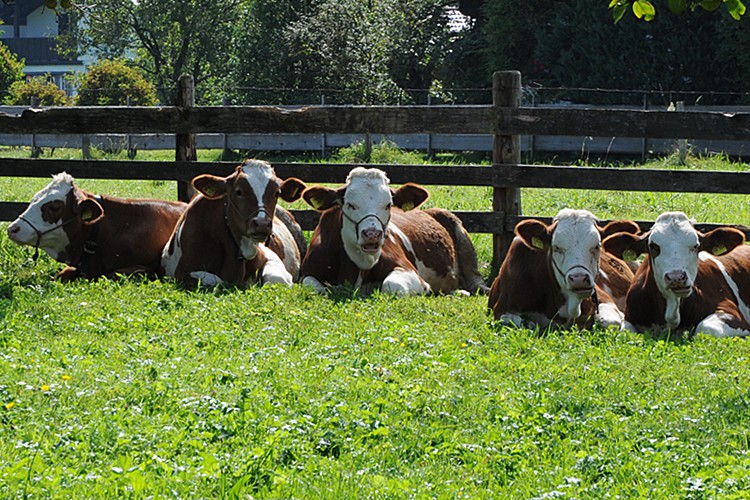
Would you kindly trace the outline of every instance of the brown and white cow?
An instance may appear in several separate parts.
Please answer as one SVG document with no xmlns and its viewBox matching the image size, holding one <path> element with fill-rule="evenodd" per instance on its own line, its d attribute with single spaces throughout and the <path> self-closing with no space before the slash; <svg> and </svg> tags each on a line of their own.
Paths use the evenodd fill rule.
<svg viewBox="0 0 750 500">
<path fill-rule="evenodd" d="M 193 186 L 198 192 L 177 224 L 173 234 L 163 251 L 162 264 L 165 274 L 188 286 L 202 285 L 211 287 L 222 284 L 243 286 L 252 283 L 280 283 L 291 285 L 298 277 L 301 258 L 305 251 L 306 243 L 300 227 L 289 212 L 277 206 L 278 197 L 290 202 L 297 200 L 306 186 L 302 181 L 292 177 L 283 181 L 277 177 L 271 165 L 263 160 L 246 160 L 229 176 L 200 175 L 193 180 Z"/>
<path fill-rule="evenodd" d="M 33 246 L 44 251 L 54 259 L 68 265 L 56 276 L 63 281 L 69 281 L 78 277 L 91 279 L 103 276 L 113 276 L 117 274 L 145 274 L 154 275 L 158 273 L 162 248 L 171 234 L 175 224 L 187 205 L 183 203 L 157 200 L 138 200 L 94 195 L 77 187 L 72 176 L 64 172 L 54 176 L 52 181 L 43 189 L 34 195 L 28 207 L 7 229 L 9 239 L 19 244 Z"/>
<path fill-rule="evenodd" d="M 535 219 L 524 220 L 515 227 L 516 233 L 498 275 L 492 284 L 488 304 L 496 319 L 516 326 L 529 325 L 533 327 L 564 326 L 576 325 L 580 328 L 590 328 L 596 322 L 604 326 L 621 326 L 623 319 L 624 298 L 633 276 L 632 271 L 625 262 L 615 256 L 600 252 L 601 243 L 604 236 L 621 231 L 637 232 L 639 228 L 634 221 L 613 221 L 603 228 L 598 226 L 596 217 L 589 211 L 564 209 L 557 214 L 550 225 Z"/>
<path fill-rule="evenodd" d="M 479 274 L 476 252 L 461 222 L 454 214 L 442 209 L 410 210 L 420 206 L 430 195 L 423 187 L 409 183 L 394 191 L 389 186 L 389 180 L 382 170 L 357 167 L 350 172 L 345 185 L 337 189 L 318 186 L 307 188 L 302 197 L 315 209 L 323 212 L 311 240 L 301 271 L 302 283 L 322 293 L 330 286 L 348 283 L 363 290 L 375 289 L 396 294 L 420 294 L 430 292 L 449 293 L 460 289 L 472 292 L 486 292 L 487 288 Z"/>
<path fill-rule="evenodd" d="M 627 295 L 625 311 L 625 328 L 635 331 L 672 331 L 680 335 L 685 331 L 694 331 L 719 337 L 734 336 L 746 336 L 750 333 L 750 247 L 744 245 L 744 233 L 734 228 L 717 228 L 705 234 L 696 230 L 686 215 L 680 212 L 668 212 L 659 216 L 650 231 L 638 236 L 630 234 L 614 234 L 603 241 L 604 249 L 621 256 L 647 254 L 636 273 Z"/>
</svg>

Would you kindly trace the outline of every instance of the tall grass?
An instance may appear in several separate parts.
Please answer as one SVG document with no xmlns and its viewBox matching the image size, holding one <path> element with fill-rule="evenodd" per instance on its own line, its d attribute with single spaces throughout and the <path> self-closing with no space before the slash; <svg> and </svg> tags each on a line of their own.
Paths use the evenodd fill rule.
<svg viewBox="0 0 750 500">
<path fill-rule="evenodd" d="M 259 287 L 246 290 L 186 291 L 169 282 L 129 279 L 61 284 L 48 279 L 61 266 L 44 255 L 32 262 L 31 252 L 0 237 L 0 498 L 746 498 L 750 493 L 750 427 L 747 423 L 750 344 L 744 341 L 698 337 L 692 341 L 667 342 L 616 330 L 568 331 L 545 334 L 497 326 L 487 317 L 485 297 L 361 297 L 345 290 L 326 298 L 299 287 Z M 722 202 L 711 196 L 602 193 L 524 189 L 524 212 L 551 216 L 562 206 L 589 208 L 601 217 L 651 218 L 665 207 L 681 209 L 702 220 L 741 222 L 747 214 L 740 196 Z M 472 210 L 489 209 L 490 189 L 433 187 L 430 204 Z M 171 184 L 80 180 L 91 191 L 172 198 L 177 190 Z M 3 198 L 29 199 L 28 180 L 2 181 Z M 489 260 L 488 249 L 480 247 L 480 259 Z M 747 168 L 727 163 L 722 168 Z"/>
</svg>

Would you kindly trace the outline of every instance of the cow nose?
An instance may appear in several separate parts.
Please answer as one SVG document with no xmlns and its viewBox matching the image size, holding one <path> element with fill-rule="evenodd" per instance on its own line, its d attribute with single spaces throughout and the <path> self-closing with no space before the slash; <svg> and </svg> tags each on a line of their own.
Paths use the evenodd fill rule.
<svg viewBox="0 0 750 500">
<path fill-rule="evenodd" d="M 379 229 L 375 228 L 369 228 L 361 231 L 362 239 L 366 242 L 379 242 L 383 235 L 383 231 Z"/>
<path fill-rule="evenodd" d="M 687 273 L 683 270 L 676 270 L 665 273 L 664 280 L 668 287 L 673 288 L 679 288 L 687 286 L 688 278 Z"/>
<path fill-rule="evenodd" d="M 7 232 L 8 236 L 11 237 L 16 234 L 20 231 L 20 226 L 15 224 L 12 224 L 8 227 Z"/>
<path fill-rule="evenodd" d="M 567 280 L 570 288 L 574 290 L 579 289 L 589 289 L 592 287 L 591 278 L 589 273 L 578 271 L 576 272 L 572 272 L 567 275 Z"/>
<path fill-rule="evenodd" d="M 272 220 L 267 217 L 256 217 L 251 221 L 253 230 L 256 232 L 270 233 L 272 226 Z"/>
</svg>

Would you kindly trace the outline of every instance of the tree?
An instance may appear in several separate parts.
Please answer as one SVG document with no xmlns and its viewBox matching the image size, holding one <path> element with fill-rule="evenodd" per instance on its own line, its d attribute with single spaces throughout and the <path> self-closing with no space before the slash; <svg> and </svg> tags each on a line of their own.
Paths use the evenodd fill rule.
<svg viewBox="0 0 750 500">
<path fill-rule="evenodd" d="M 717 9 L 723 4 L 730 16 L 738 21 L 746 13 L 746 8 L 741 0 L 668 0 L 668 7 L 673 13 L 680 14 L 688 10 L 695 11 L 699 7 L 704 10 L 711 12 Z M 635 16 L 639 19 L 650 21 L 654 19 L 656 14 L 656 8 L 650 0 L 610 0 L 609 5 L 615 22 L 619 22 L 627 11 L 630 9 Z"/>
<path fill-rule="evenodd" d="M 0 92 L 4 92 L 8 90 L 12 83 L 19 80 L 23 77 L 23 70 L 25 63 L 24 59 L 18 60 L 17 55 L 10 51 L 6 45 L 0 42 Z"/>
<path fill-rule="evenodd" d="M 233 83 L 248 90 L 244 95 L 235 94 L 234 99 L 246 101 L 265 98 L 254 90 L 258 87 L 279 87 L 300 89 L 329 88 L 328 97 L 339 102 L 398 102 L 408 98 L 403 89 L 419 87 L 427 88 L 438 75 L 448 43 L 447 21 L 443 16 L 443 0 L 254 0 L 247 13 L 236 25 L 236 38 L 242 41 L 243 50 L 236 52 Z M 275 95 L 276 99 L 292 100 L 295 96 Z"/>
<path fill-rule="evenodd" d="M 152 84 L 146 80 L 140 72 L 130 67 L 123 60 L 102 60 L 89 67 L 80 78 L 76 103 L 83 106 L 90 105 L 107 106 L 124 105 L 129 104 L 139 106 L 153 106 L 157 104 L 156 90 Z"/>
<path fill-rule="evenodd" d="M 91 49 L 100 57 L 111 59 L 126 57 L 134 59 L 135 64 L 143 70 L 157 87 L 163 102 L 173 103 L 173 93 L 180 75 L 186 73 L 192 74 L 197 86 L 225 74 L 231 57 L 228 53 L 234 48 L 231 37 L 232 29 L 242 10 L 243 0 L 113 0 L 90 0 L 75 9 L 82 20 L 78 38 L 84 50 Z"/>
</svg>

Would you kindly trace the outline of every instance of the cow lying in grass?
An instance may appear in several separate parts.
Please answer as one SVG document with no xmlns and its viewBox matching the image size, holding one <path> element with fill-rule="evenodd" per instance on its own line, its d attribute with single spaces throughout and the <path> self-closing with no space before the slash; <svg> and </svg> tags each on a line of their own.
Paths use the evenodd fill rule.
<svg viewBox="0 0 750 500">
<path fill-rule="evenodd" d="M 290 213 L 277 205 L 278 198 L 291 202 L 299 198 L 306 185 L 294 177 L 283 181 L 277 177 L 270 164 L 260 160 L 247 160 L 228 176 L 200 175 L 193 180 L 193 186 L 198 192 L 177 224 L 162 254 L 162 264 L 165 274 L 188 286 L 202 285 L 212 287 L 222 284 L 243 286 L 254 283 L 280 283 L 291 285 L 298 276 L 301 258 L 307 248 L 301 229 Z"/>
<path fill-rule="evenodd" d="M 56 275 L 61 281 L 69 281 L 78 277 L 92 279 L 104 276 L 109 277 L 119 274 L 139 274 L 156 275 L 159 270 L 161 251 L 171 234 L 176 222 L 187 206 L 185 203 L 156 200 L 138 200 L 91 194 L 77 187 L 72 176 L 64 172 L 54 176 L 52 181 L 43 189 L 34 195 L 28 207 L 8 228 L 8 237 L 17 244 L 33 246 L 44 251 L 54 259 L 68 265 Z"/>
<path fill-rule="evenodd" d="M 622 308 L 627 290 L 633 277 L 632 271 L 624 261 L 613 255 L 600 252 L 602 237 L 621 231 L 637 232 L 640 227 L 633 221 L 615 221 L 602 228 L 597 225 L 597 219 L 589 211 L 564 209 L 557 214 L 550 225 L 535 219 L 524 220 L 516 226 L 514 238 L 499 272 L 491 287 L 488 304 L 496 319 L 507 324 L 545 328 L 551 325 L 569 326 L 576 325 L 580 328 L 590 328 L 595 321 L 604 326 L 621 326 L 623 319 Z"/>
<path fill-rule="evenodd" d="M 650 231 L 642 235 L 616 234 L 605 239 L 603 243 L 605 250 L 620 256 L 647 254 L 636 273 L 627 295 L 625 311 L 625 327 L 634 331 L 672 331 L 679 334 L 685 331 L 694 331 L 719 337 L 734 336 L 747 336 L 750 331 L 750 247 L 744 245 L 744 233 L 734 228 L 718 228 L 704 234 L 696 230 L 686 215 L 680 212 L 668 212 L 659 216 Z"/>
<path fill-rule="evenodd" d="M 351 171 L 344 186 L 337 189 L 319 186 L 309 187 L 303 194 L 305 201 L 322 214 L 313 235 L 301 269 L 302 283 L 322 293 L 330 286 L 348 284 L 366 291 L 374 289 L 396 294 L 421 294 L 429 292 L 449 293 L 460 289 L 470 292 L 486 292 L 487 288 L 479 274 L 476 252 L 460 220 L 447 210 L 439 209 L 417 210 L 430 194 L 422 187 L 409 183 L 394 191 L 389 186 L 389 180 L 382 170 L 357 167 Z"/>
</svg>

